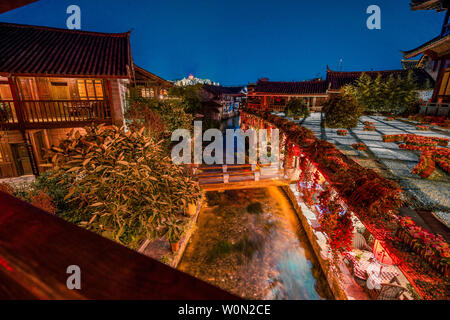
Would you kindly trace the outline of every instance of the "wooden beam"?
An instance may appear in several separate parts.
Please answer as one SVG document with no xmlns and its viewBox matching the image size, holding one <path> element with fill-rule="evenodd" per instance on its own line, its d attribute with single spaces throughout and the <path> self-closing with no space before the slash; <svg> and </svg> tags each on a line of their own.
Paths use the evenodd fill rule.
<svg viewBox="0 0 450 320">
<path fill-rule="evenodd" d="M 123 246 L 38 209 L 6 193 L 0 192 L 0 299 L 146 299 L 183 300 L 238 299 L 238 297 Z M 80 266 L 81 272 L 81 290 L 71 290 L 67 288 L 66 283 L 69 276 L 66 269 L 72 265 Z"/>
<path fill-rule="evenodd" d="M 7 1 L 2 1 L 0 4 L 0 13 L 3 13 L 29 4 L 35 2 L 39 1 L 37 0 L 9 0 Z"/>
</svg>

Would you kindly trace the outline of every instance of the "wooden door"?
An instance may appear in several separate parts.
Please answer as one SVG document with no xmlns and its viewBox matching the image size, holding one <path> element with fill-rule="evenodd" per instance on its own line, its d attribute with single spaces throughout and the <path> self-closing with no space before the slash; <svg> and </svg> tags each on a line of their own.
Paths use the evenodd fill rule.
<svg viewBox="0 0 450 320">
<path fill-rule="evenodd" d="M 31 163 L 26 146 L 24 143 L 20 143 L 16 144 L 11 144 L 11 148 L 13 159 L 14 164 L 15 164 L 18 175 L 18 176 L 29 175 L 33 175 L 33 173 Z"/>
</svg>

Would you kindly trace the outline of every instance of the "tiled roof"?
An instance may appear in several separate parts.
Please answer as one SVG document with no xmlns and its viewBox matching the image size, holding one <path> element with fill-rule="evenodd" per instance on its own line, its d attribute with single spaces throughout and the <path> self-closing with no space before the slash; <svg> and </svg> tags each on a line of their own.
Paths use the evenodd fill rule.
<svg viewBox="0 0 450 320">
<path fill-rule="evenodd" d="M 436 45 L 448 44 L 448 41 L 450 41 L 450 34 L 443 36 L 440 35 L 414 49 L 406 51 L 402 51 L 403 55 L 407 59 L 414 57 L 422 53 L 428 49 L 431 49 L 432 47 L 436 47 Z"/>
<path fill-rule="evenodd" d="M 448 9 L 448 5 L 449 5 L 447 0 L 411 0 L 411 1 L 410 5 L 412 10 L 434 10 L 441 11 L 446 10 L 447 7 Z"/>
<path fill-rule="evenodd" d="M 9 1 L 4 1 L 0 2 L 0 13 L 2 13 L 24 6 L 33 2 L 35 2 L 38 0 L 7 0 Z"/>
<path fill-rule="evenodd" d="M 326 94 L 328 83 L 322 80 L 317 80 L 297 82 L 277 82 L 273 81 L 259 80 L 255 87 L 254 92 L 263 93 L 293 94 L 303 95 L 312 94 Z"/>
<path fill-rule="evenodd" d="M 172 87 L 173 83 L 158 76 L 134 64 L 134 79 L 137 83 L 144 82 L 155 82 L 159 85 L 162 85 L 168 87 Z"/>
<path fill-rule="evenodd" d="M 231 87 L 224 86 L 204 85 L 203 84 L 203 88 L 208 91 L 216 95 L 227 94 L 240 94 L 244 87 L 242 86 L 229 86 Z"/>
<path fill-rule="evenodd" d="M 10 73 L 18 75 L 51 75 L 74 76 L 93 76 L 106 77 L 129 78 L 132 66 L 132 61 L 129 37 L 131 33 L 112 34 L 52 28 L 4 23 L 0 23 L 0 73 Z"/>
<path fill-rule="evenodd" d="M 393 70 L 371 71 L 345 72 L 337 71 L 333 71 L 328 69 L 326 79 L 330 84 L 329 90 L 339 90 L 345 85 L 350 84 L 354 84 L 363 72 L 373 78 L 376 78 L 380 73 L 383 79 L 385 79 L 391 75 L 396 76 L 407 77 L 409 70 Z M 424 69 L 411 69 L 421 89 L 427 89 L 427 83 L 433 87 L 435 82 L 431 77 Z"/>
</svg>

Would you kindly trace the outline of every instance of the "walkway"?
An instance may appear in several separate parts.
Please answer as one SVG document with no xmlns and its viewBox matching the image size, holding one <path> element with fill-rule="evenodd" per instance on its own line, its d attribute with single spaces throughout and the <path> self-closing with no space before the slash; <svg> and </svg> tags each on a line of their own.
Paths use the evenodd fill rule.
<svg viewBox="0 0 450 320">
<path fill-rule="evenodd" d="M 321 125 L 321 113 L 314 113 L 303 121 L 302 125 L 311 130 L 320 138 L 333 143 L 344 153 L 363 166 L 374 170 L 387 178 L 397 180 L 408 197 L 409 206 L 413 208 L 422 209 L 433 211 L 437 218 L 443 223 L 450 227 L 450 176 L 438 169 L 431 179 L 422 179 L 417 175 L 411 174 L 412 169 L 416 166 L 419 160 L 419 153 L 411 151 L 400 149 L 396 143 L 383 143 L 382 135 L 411 133 L 426 136 L 449 138 L 449 134 L 430 131 L 420 131 L 413 125 L 400 121 L 385 121 L 385 117 L 363 116 L 357 127 L 349 131 L 347 136 L 337 136 L 337 129 L 325 128 Z M 414 218 L 422 225 L 438 232 L 444 230 L 436 226 L 433 226 L 429 217 L 421 218 L 422 212 Z M 376 132 L 364 131 L 364 121 L 375 122 Z M 351 144 L 362 142 L 367 146 L 368 151 L 358 151 L 352 148 Z"/>
</svg>

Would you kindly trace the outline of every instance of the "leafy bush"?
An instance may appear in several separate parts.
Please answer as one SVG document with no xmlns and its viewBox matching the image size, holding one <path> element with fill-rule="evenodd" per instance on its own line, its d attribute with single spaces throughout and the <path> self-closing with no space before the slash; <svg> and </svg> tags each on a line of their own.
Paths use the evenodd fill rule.
<svg viewBox="0 0 450 320">
<path fill-rule="evenodd" d="M 310 111 L 303 99 L 297 98 L 293 98 L 288 101 L 288 102 L 285 108 L 285 112 L 286 116 L 290 117 L 294 116 L 301 117 L 309 117 L 310 113 Z"/>
<path fill-rule="evenodd" d="M 405 114 L 411 114 L 418 110 L 419 102 L 417 92 L 419 88 L 411 70 L 406 77 L 395 77 L 391 75 L 387 78 L 382 78 L 381 73 L 374 79 L 363 73 L 357 81 L 353 89 L 354 94 L 360 104 L 364 106 L 367 112 L 372 113 Z M 431 82 L 425 85 L 424 89 L 431 89 Z"/>
<path fill-rule="evenodd" d="M 191 178 L 184 173 L 184 168 L 173 164 L 159 143 L 144 134 L 144 127 L 139 131 L 124 131 L 116 127 L 100 126 L 96 128 L 88 128 L 85 136 L 71 133 L 70 137 L 62 142 L 59 148 L 52 147 L 52 161 L 55 169 L 51 176 L 37 183 L 45 183 L 51 181 L 60 186 L 65 191 L 49 191 L 60 209 L 61 202 L 67 202 L 74 209 L 70 215 L 65 214 L 64 218 L 111 239 L 135 249 L 144 238 L 164 237 L 171 242 L 178 241 L 189 219 L 183 212 L 188 204 L 196 202 L 199 196 L 199 187 Z M 66 193 L 62 201 L 61 196 Z"/>
<path fill-rule="evenodd" d="M 197 84 L 190 86 L 175 86 L 169 89 L 169 96 L 178 98 L 181 102 L 181 104 L 185 112 L 194 115 L 202 111 L 203 105 L 204 95 L 203 84 Z"/>
<path fill-rule="evenodd" d="M 160 100 L 152 98 L 148 98 L 136 97 L 130 94 L 129 99 L 128 106 L 125 113 L 125 116 L 129 123 L 129 127 L 133 129 L 138 130 L 143 127 L 146 129 L 146 134 L 150 134 L 157 140 L 165 138 L 171 134 L 175 129 L 183 129 L 192 130 L 193 116 L 185 112 L 180 101 L 176 100 Z"/>
<path fill-rule="evenodd" d="M 359 119 L 362 115 L 364 111 L 364 107 L 361 106 L 356 100 L 353 95 L 342 92 L 336 95 L 332 95 L 328 101 L 326 101 L 323 107 L 323 111 L 325 119 L 324 125 L 328 127 L 335 128 L 353 128 L 357 126 Z"/>
</svg>

